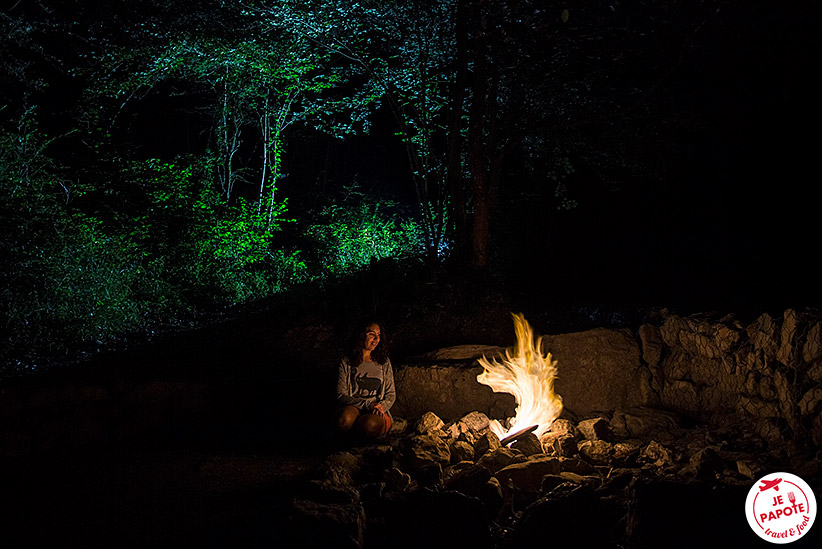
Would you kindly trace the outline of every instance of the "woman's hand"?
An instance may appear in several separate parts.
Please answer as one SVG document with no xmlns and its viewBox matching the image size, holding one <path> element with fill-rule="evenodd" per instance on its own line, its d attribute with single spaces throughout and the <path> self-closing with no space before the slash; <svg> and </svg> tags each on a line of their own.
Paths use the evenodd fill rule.
<svg viewBox="0 0 822 549">
<path fill-rule="evenodd" d="M 371 409 L 371 413 L 385 415 L 386 413 L 384 406 L 380 403 L 376 403 Z"/>
</svg>

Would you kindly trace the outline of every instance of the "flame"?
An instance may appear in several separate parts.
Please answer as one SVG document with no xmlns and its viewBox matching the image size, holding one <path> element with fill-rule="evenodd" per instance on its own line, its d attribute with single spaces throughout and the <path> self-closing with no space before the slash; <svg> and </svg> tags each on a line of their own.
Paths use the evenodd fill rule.
<svg viewBox="0 0 822 549">
<path fill-rule="evenodd" d="M 514 321 L 517 340 L 516 346 L 505 350 L 505 357 L 501 362 L 497 359 L 489 360 L 483 355 L 478 361 L 485 371 L 477 376 L 477 381 L 490 387 L 495 392 L 505 392 L 513 395 L 517 404 L 514 417 L 507 420 L 508 428 L 504 428 L 498 420 L 491 420 L 490 428 L 500 439 L 535 425 L 539 426 L 534 432 L 539 439 L 549 430 L 553 422 L 563 410 L 562 397 L 554 392 L 554 381 L 557 376 L 556 362 L 550 353 L 542 354 L 542 336 L 534 341 L 533 331 L 522 314 L 512 314 Z"/>
</svg>

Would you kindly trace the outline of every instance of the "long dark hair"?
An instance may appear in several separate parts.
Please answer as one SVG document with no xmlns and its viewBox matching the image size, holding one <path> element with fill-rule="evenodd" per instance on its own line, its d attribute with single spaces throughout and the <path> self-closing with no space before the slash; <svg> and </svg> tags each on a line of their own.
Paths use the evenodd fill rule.
<svg viewBox="0 0 822 549">
<path fill-rule="evenodd" d="M 380 364 L 385 364 L 389 359 L 389 350 L 388 337 L 383 324 L 376 320 L 369 320 L 358 324 L 356 329 L 352 333 L 349 339 L 348 349 L 347 354 L 352 368 L 356 368 L 363 360 L 362 351 L 364 347 L 366 335 L 369 327 L 374 324 L 380 326 L 380 340 L 377 346 L 371 353 L 371 359 Z"/>
</svg>

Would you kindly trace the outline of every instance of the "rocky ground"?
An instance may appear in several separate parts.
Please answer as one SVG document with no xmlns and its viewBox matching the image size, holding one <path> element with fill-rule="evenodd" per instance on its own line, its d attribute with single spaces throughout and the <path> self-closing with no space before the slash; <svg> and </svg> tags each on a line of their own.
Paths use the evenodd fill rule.
<svg viewBox="0 0 822 549">
<path fill-rule="evenodd" d="M 501 441 L 488 429 L 488 417 L 478 411 L 446 424 L 430 411 L 411 425 L 401 424 L 384 442 L 355 445 L 332 453 L 306 482 L 298 484 L 292 511 L 295 526 L 310 546 L 518 548 L 552 545 L 601 548 L 705 547 L 749 547 L 770 546 L 751 532 L 743 512 L 747 493 L 761 476 L 785 467 L 802 474 L 819 493 L 822 487 L 817 463 L 801 460 L 789 462 L 741 424 L 713 428 L 686 423 L 670 412 L 641 408 L 575 422 L 559 418 L 541 444 L 533 432 L 520 432 Z M 819 547 L 822 534 L 812 532 L 793 543 L 798 547 Z"/>
</svg>

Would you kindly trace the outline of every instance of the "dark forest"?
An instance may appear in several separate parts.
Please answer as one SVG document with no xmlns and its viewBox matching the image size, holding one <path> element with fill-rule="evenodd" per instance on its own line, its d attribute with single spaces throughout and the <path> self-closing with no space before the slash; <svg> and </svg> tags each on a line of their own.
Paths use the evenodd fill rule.
<svg viewBox="0 0 822 549">
<path fill-rule="evenodd" d="M 326 285 L 366 269 L 373 261 L 405 262 L 403 269 L 465 277 L 489 277 L 513 292 L 565 307 L 570 305 L 758 311 L 817 305 L 819 293 L 812 261 L 816 248 L 814 139 L 820 109 L 814 93 L 818 14 L 812 2 L 781 10 L 766 2 L 585 3 L 573 9 L 454 1 L 442 3 L 261 3 L 205 2 L 194 10 L 163 2 L 19 2 L 3 13 L 3 224 L 5 359 L 8 364 L 31 364 L 66 345 L 111 341 L 124 334 L 271 296 L 305 284 Z"/>
</svg>

